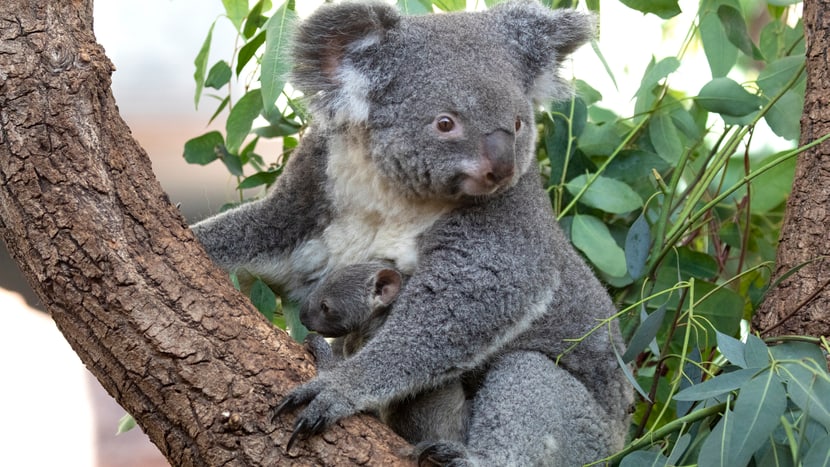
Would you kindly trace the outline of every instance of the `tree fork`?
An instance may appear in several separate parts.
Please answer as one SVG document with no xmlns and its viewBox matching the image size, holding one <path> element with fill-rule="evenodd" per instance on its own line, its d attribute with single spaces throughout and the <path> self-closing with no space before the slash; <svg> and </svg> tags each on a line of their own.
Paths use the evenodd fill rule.
<svg viewBox="0 0 830 467">
<path fill-rule="evenodd" d="M 64 336 L 105 389 L 130 413 L 173 465 L 270 465 L 290 463 L 305 465 L 397 465 L 411 463 L 402 456 L 407 444 L 375 419 L 365 416 L 346 419 L 322 435 L 300 444 L 288 456 L 283 449 L 291 433 L 291 416 L 271 422 L 271 409 L 280 396 L 315 373 L 309 355 L 283 332 L 274 329 L 230 283 L 226 274 L 213 265 L 155 179 L 146 152 L 134 141 L 119 114 L 110 90 L 111 64 L 92 34 L 92 0 L 30 2 L 26 0 L 3 0 L 0 7 L 0 236 Z"/>
</svg>

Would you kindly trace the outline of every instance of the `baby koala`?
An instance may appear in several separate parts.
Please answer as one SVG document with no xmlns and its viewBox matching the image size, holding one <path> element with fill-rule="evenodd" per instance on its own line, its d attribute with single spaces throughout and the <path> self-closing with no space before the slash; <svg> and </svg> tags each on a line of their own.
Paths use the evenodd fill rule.
<svg viewBox="0 0 830 467">
<path fill-rule="evenodd" d="M 404 285 L 405 278 L 391 263 L 383 261 L 374 261 L 345 266 L 328 274 L 315 289 L 301 308 L 300 319 L 307 328 L 318 333 L 307 335 L 306 344 L 317 360 L 318 369 L 324 371 L 356 353 L 370 340 L 385 321 L 392 304 Z M 464 441 L 470 407 L 462 382 L 457 380 L 445 383 L 441 386 L 402 398 L 378 409 L 379 418 L 410 443 L 414 444 L 424 441 Z M 330 346 L 323 337 L 335 338 Z"/>
</svg>

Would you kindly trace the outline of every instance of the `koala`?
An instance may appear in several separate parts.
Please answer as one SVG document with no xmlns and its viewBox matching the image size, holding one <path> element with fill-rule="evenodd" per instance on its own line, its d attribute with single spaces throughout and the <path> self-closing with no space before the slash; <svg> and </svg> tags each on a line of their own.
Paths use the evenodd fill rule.
<svg viewBox="0 0 830 467">
<path fill-rule="evenodd" d="M 355 354 L 375 333 L 383 324 L 392 302 L 398 294 L 404 282 L 403 276 L 388 263 L 377 261 L 346 266 L 329 273 L 315 289 L 301 309 L 301 322 L 308 328 L 319 333 L 308 335 L 305 342 L 317 359 L 318 370 L 325 371 L 331 368 L 338 362 Z M 413 444 L 429 440 L 463 441 L 470 405 L 467 400 L 464 387 L 460 380 L 446 382 L 439 387 L 392 403 L 379 409 L 379 418 L 397 433 Z M 322 336 L 336 338 L 331 347 Z"/>
<path fill-rule="evenodd" d="M 573 10 L 552 10 L 532 0 L 500 3 L 488 11 L 405 16 L 388 4 L 347 2 L 323 5 L 296 28 L 291 83 L 307 97 L 312 123 L 268 196 L 201 221 L 192 228 L 212 259 L 224 269 L 259 276 L 289 298 L 303 302 L 328 273 L 346 265 L 386 258 L 410 278 L 391 306 L 384 323 L 358 352 L 289 393 L 273 410 L 276 418 L 299 408 L 290 442 L 320 433 L 337 420 L 362 411 L 371 411 L 472 375 L 476 383 L 463 442 L 439 440 L 417 447 L 422 461 L 446 465 L 580 465 L 606 457 L 622 447 L 633 393 L 614 356 L 614 343 L 622 341 L 615 321 L 591 330 L 616 312 L 608 293 L 559 228 L 535 164 L 535 108 L 550 99 L 569 98 L 571 90 L 558 73 L 566 57 L 593 36 L 593 18 Z M 568 339 L 581 338 L 576 346 Z"/>
</svg>

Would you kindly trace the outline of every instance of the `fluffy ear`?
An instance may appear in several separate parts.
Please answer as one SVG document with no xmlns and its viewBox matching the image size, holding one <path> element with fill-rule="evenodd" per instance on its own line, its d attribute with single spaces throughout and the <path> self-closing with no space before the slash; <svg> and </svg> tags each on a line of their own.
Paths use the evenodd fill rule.
<svg viewBox="0 0 830 467">
<path fill-rule="evenodd" d="M 396 26 L 401 18 L 395 8 L 386 3 L 341 3 L 322 6 L 299 26 L 296 32 L 293 47 L 293 65 L 291 83 L 309 97 L 311 109 L 317 116 L 341 122 L 345 121 L 356 122 L 365 121 L 368 116 L 367 96 L 373 79 L 360 59 L 371 54 L 371 49 L 382 41 L 387 31 Z"/>
<path fill-rule="evenodd" d="M 402 286 L 402 276 L 397 270 L 391 269 L 381 269 L 375 273 L 374 279 L 375 281 L 375 286 L 374 290 L 375 298 L 381 305 L 386 306 L 392 303 L 399 293 Z"/>
<path fill-rule="evenodd" d="M 592 15 L 569 9 L 551 9 L 542 5 L 535 1 L 519 1 L 499 4 L 492 11 L 496 16 L 496 21 L 501 32 L 506 37 L 508 46 L 512 49 L 524 74 L 525 89 L 529 97 L 537 102 L 553 99 L 567 99 L 570 95 L 570 85 L 558 76 L 559 68 L 566 57 L 592 38 L 595 33 L 595 19 Z"/>
</svg>

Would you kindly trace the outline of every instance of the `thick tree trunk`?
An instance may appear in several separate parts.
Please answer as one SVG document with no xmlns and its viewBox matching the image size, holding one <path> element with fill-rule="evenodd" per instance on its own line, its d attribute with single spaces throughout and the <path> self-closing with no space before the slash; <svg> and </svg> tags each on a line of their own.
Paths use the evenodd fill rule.
<svg viewBox="0 0 830 467">
<path fill-rule="evenodd" d="M 792 192 L 788 201 L 777 253 L 775 277 L 780 277 L 805 262 L 810 262 L 771 290 L 753 320 L 754 328 L 767 336 L 795 334 L 801 335 L 824 336 L 830 335 L 830 238 L 830 143 L 825 143 L 799 155 Z M 804 0 L 804 23 L 807 49 L 806 62 L 807 76 L 805 102 L 801 123 L 801 144 L 806 144 L 830 132 L 830 60 L 827 53 L 830 42 L 830 2 L 825 0 Z"/>
<path fill-rule="evenodd" d="M 314 369 L 305 351 L 273 327 L 230 285 L 227 275 L 213 266 L 155 179 L 146 155 L 133 139 L 119 115 L 110 90 L 111 64 L 92 35 L 92 0 L 52 1 L 2 0 L 0 8 L 0 234 L 64 336 L 111 395 L 129 411 L 173 465 L 288 465 L 284 448 L 290 433 L 291 416 L 271 422 L 270 410 L 281 395 L 313 374 Z M 378 422 L 368 417 L 355 417 L 293 449 L 290 463 L 310 465 L 393 465 L 405 462 L 399 456 L 406 444 Z M 7 374 L 6 384 L 27 384 Z"/>
</svg>

